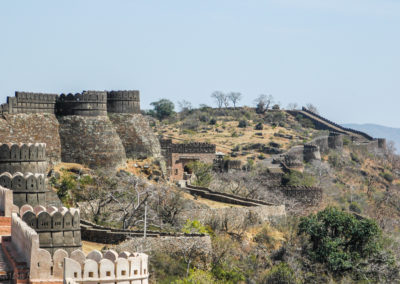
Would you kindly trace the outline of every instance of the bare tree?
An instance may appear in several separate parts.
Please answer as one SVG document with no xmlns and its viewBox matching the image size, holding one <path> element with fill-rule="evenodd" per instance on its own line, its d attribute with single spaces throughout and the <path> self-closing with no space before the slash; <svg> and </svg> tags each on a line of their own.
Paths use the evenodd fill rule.
<svg viewBox="0 0 400 284">
<path fill-rule="evenodd" d="M 316 106 L 310 103 L 309 102 L 306 106 L 307 109 L 312 112 L 316 114 L 319 114 L 319 112 Z"/>
<path fill-rule="evenodd" d="M 113 193 L 117 191 L 117 184 L 114 179 L 109 178 L 105 175 L 101 175 L 95 179 L 91 185 L 86 185 L 80 182 L 78 188 L 74 191 L 74 195 L 77 202 L 84 202 L 93 219 L 93 220 L 97 225 L 102 221 L 104 217 L 102 213 L 104 212 L 106 207 L 113 202 Z"/>
<path fill-rule="evenodd" d="M 136 225 L 143 222 L 144 218 L 144 206 L 150 196 L 152 189 L 145 183 L 137 177 L 132 177 L 130 180 L 131 185 L 127 188 L 121 193 L 117 194 L 112 194 L 112 198 L 118 206 L 114 211 L 122 213 L 120 220 L 121 220 L 123 229 L 127 229 L 132 226 Z"/>
<path fill-rule="evenodd" d="M 296 110 L 298 108 L 298 104 L 296 103 L 289 103 L 287 107 L 288 110 Z"/>
<path fill-rule="evenodd" d="M 274 101 L 274 99 L 272 95 L 270 95 L 260 94 L 254 101 L 254 102 L 256 105 L 256 112 L 261 114 L 266 112 Z"/>
<path fill-rule="evenodd" d="M 180 101 L 178 103 L 179 108 L 181 112 L 187 112 L 191 110 L 192 110 L 192 106 L 191 102 L 184 100 Z"/>
<path fill-rule="evenodd" d="M 226 96 L 223 92 L 217 91 L 216 91 L 211 94 L 212 99 L 213 98 L 217 102 L 218 108 L 222 108 L 222 107 L 224 103 L 225 98 L 226 100 Z"/>
<path fill-rule="evenodd" d="M 228 95 L 228 96 L 230 100 L 233 104 L 234 108 L 236 108 L 236 104 L 242 99 L 242 94 L 239 92 L 230 92 Z"/>
<path fill-rule="evenodd" d="M 229 106 L 229 96 L 225 94 L 223 96 L 223 104 L 225 108 L 228 108 Z"/>
</svg>

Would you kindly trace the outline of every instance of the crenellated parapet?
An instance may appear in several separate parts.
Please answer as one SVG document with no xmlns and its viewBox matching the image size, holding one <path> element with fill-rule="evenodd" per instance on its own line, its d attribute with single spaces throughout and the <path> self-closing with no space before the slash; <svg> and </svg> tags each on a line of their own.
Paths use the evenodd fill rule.
<svg viewBox="0 0 400 284">
<path fill-rule="evenodd" d="M 107 92 L 103 91 L 85 91 L 81 93 L 71 94 L 66 95 L 61 93 L 57 101 L 57 114 L 62 115 L 69 115 L 92 116 L 103 116 L 107 115 Z"/>
<path fill-rule="evenodd" d="M 19 92 L 15 92 L 15 97 L 7 97 L 7 103 L 1 105 L 1 112 L 4 113 L 16 114 L 25 113 L 47 113 L 54 114 L 55 110 L 55 105 L 58 95 L 56 94 L 35 93 L 31 92 Z"/>
<path fill-rule="evenodd" d="M 18 172 L 25 173 L 29 172 L 36 173 L 45 173 L 47 168 L 46 153 L 46 143 L 37 143 L 33 144 L 29 143 L 30 144 L 0 144 L 0 173 L 8 172 L 11 174 Z"/>
<path fill-rule="evenodd" d="M 0 105 L 0 113 L 7 114 L 18 114 L 45 113 L 61 115 L 101 116 L 106 116 L 107 112 L 112 113 L 140 114 L 140 95 L 139 91 L 135 90 L 107 91 L 94 91 L 91 90 L 80 93 L 70 94 L 53 94 L 26 92 L 15 92 L 15 97 L 7 97 L 7 103 Z"/>
<path fill-rule="evenodd" d="M 135 90 L 126 90 L 124 91 L 111 91 L 107 92 L 107 109 L 108 113 L 140 113 L 140 96 L 139 91 Z"/>
<path fill-rule="evenodd" d="M 210 153 L 215 154 L 216 150 L 216 146 L 215 144 L 196 142 L 191 143 L 177 144 L 172 144 L 172 145 L 171 149 L 172 153 Z"/>
<path fill-rule="evenodd" d="M 7 172 L 0 174 L 0 186 L 6 188 L 11 189 L 13 194 L 14 204 L 19 207 L 24 205 L 29 204 L 33 206 L 40 205 L 45 205 L 46 201 L 46 180 L 44 174 L 35 174 L 29 173 L 23 174 L 18 172 L 13 175 Z"/>
<path fill-rule="evenodd" d="M 108 250 L 103 255 L 101 252 L 94 250 L 85 257 L 81 254 L 72 255 L 68 258 L 65 258 L 64 267 L 64 277 L 65 283 L 86 283 L 86 281 L 96 283 L 138 283 L 147 284 L 149 275 L 148 268 L 148 255 L 141 253 L 135 253 L 123 252 L 119 254 L 112 250 Z"/>
<path fill-rule="evenodd" d="M 52 254 L 58 249 L 62 249 L 70 253 L 75 250 L 81 248 L 80 216 L 79 210 L 74 208 L 68 209 L 64 207 L 58 208 L 52 206 L 48 207 L 39 206 L 33 207 L 29 205 L 23 205 L 20 210 L 21 219 L 39 234 L 39 242 L 40 248 L 47 250 Z"/>
</svg>

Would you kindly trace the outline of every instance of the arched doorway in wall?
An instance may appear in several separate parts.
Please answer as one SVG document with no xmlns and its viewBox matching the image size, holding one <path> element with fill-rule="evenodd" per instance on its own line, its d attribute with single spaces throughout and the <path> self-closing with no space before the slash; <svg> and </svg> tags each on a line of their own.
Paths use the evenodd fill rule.
<svg viewBox="0 0 400 284">
<path fill-rule="evenodd" d="M 192 170 L 186 163 L 184 166 L 184 173 L 188 174 L 192 174 Z"/>
</svg>

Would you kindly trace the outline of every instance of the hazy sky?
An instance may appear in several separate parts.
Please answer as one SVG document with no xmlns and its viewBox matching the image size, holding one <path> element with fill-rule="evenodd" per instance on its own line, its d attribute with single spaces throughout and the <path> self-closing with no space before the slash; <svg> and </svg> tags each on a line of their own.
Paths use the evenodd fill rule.
<svg viewBox="0 0 400 284">
<path fill-rule="evenodd" d="M 215 90 L 243 92 L 244 98 L 241 104 L 252 105 L 254 98 L 261 93 L 272 95 L 285 106 L 292 101 L 301 105 L 311 102 L 319 108 L 321 114 L 337 122 L 365 123 L 370 122 L 400 128 L 400 0 L 292 0 L 254 1 L 247 0 L 157 1 L 112 0 L 18 1 L 0 1 L 0 98 L 2 102 L 16 90 L 48 92 L 78 92 L 85 90 L 137 89 L 141 91 L 142 108 L 149 108 L 149 103 L 164 97 L 176 102 L 183 99 L 189 100 L 196 106 L 201 103 L 213 104 L 210 94 Z"/>
</svg>

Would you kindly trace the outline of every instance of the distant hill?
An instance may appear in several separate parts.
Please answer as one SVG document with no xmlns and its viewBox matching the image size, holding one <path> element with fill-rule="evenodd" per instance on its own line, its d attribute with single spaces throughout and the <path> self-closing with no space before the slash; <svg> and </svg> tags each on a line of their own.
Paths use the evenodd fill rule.
<svg viewBox="0 0 400 284">
<path fill-rule="evenodd" d="M 365 132 L 370 135 L 377 138 L 385 138 L 389 141 L 394 141 L 396 145 L 397 152 L 400 153 L 400 128 L 394 128 L 373 124 L 343 124 L 344 127 L 352 128 L 361 131 Z"/>
</svg>

